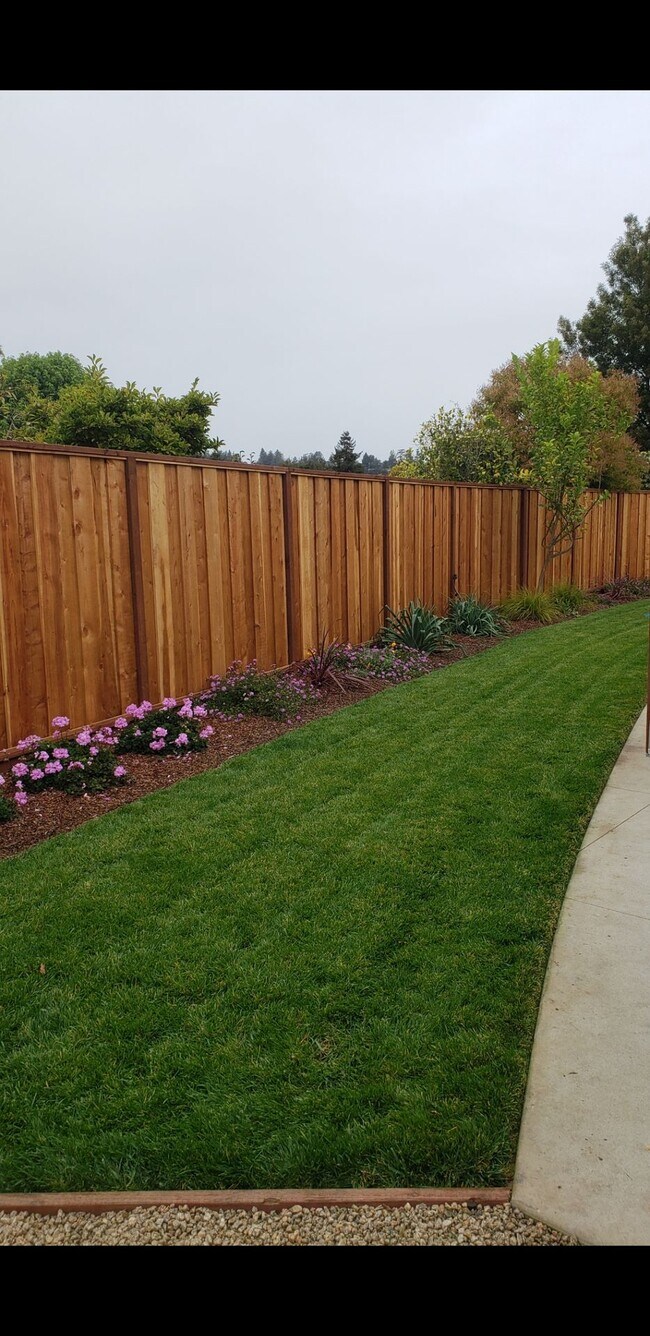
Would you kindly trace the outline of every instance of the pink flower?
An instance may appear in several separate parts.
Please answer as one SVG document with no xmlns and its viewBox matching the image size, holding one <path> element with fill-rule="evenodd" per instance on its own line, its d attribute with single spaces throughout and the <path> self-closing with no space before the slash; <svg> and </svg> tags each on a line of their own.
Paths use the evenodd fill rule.
<svg viewBox="0 0 650 1336">
<path fill-rule="evenodd" d="M 202 729 L 199 735 L 201 739 L 207 739 L 213 734 L 214 730 L 211 725 L 207 725 L 204 729 Z"/>
<path fill-rule="evenodd" d="M 187 701 L 178 711 L 178 716 L 184 719 L 188 719 L 193 717 L 193 710 L 191 704 Z"/>
<path fill-rule="evenodd" d="M 24 750 L 28 749 L 41 741 L 40 735 L 29 735 L 24 739 L 20 740 L 17 745 L 19 750 Z"/>
<path fill-rule="evenodd" d="M 113 772 L 114 776 L 119 779 L 126 775 L 126 770 L 123 765 L 119 765 L 115 767 Z"/>
<path fill-rule="evenodd" d="M 0 776 L 0 787 L 5 785 L 5 780 L 3 776 L 1 774 Z"/>
<path fill-rule="evenodd" d="M 61 772 L 62 768 L 63 768 L 60 761 L 49 761 L 45 766 L 45 775 L 52 775 Z"/>
<path fill-rule="evenodd" d="M 199 718 L 203 718 L 207 716 L 207 710 L 204 706 L 198 705 L 194 705 L 194 716 Z"/>
<path fill-rule="evenodd" d="M 141 731 L 139 728 L 135 728 L 134 732 L 134 736 L 139 737 L 141 736 Z"/>
<path fill-rule="evenodd" d="M 158 739 L 150 742 L 149 746 L 151 750 L 158 751 L 162 750 L 165 746 L 164 739 Z"/>
<path fill-rule="evenodd" d="M 145 714 L 153 710 L 153 704 L 147 700 L 146 701 L 141 702 L 140 708 Z"/>
<path fill-rule="evenodd" d="M 44 771 L 39 767 L 33 767 L 30 777 L 32 781 L 37 781 L 44 778 Z"/>
<path fill-rule="evenodd" d="M 131 717 L 138 717 L 139 708 L 136 703 L 132 703 L 127 706 L 125 711 L 125 715 Z"/>
<path fill-rule="evenodd" d="M 95 756 L 97 755 L 99 750 L 96 746 L 92 746 L 91 748 L 90 746 L 89 752 L 90 756 Z"/>
<path fill-rule="evenodd" d="M 187 734 L 181 731 L 178 735 L 175 741 L 175 745 L 180 746 L 187 746 L 189 743 L 189 739 Z"/>
<path fill-rule="evenodd" d="M 163 708 L 168 709 L 172 709 L 176 707 L 177 703 L 176 699 L 172 697 L 165 697 L 162 702 Z"/>
<path fill-rule="evenodd" d="M 120 716 L 115 720 L 114 727 L 119 730 L 126 728 L 128 725 L 128 720 L 125 716 Z"/>
<path fill-rule="evenodd" d="M 21 778 L 25 776 L 29 773 L 29 769 L 26 763 L 22 761 L 18 761 L 12 768 L 12 774 L 17 778 Z"/>
<path fill-rule="evenodd" d="M 163 738 L 167 736 L 168 730 L 162 727 L 157 727 L 154 731 L 154 738 Z"/>
<path fill-rule="evenodd" d="M 68 766 L 68 770 L 78 769 L 83 770 L 85 767 L 83 762 L 76 760 L 70 762 Z"/>
<path fill-rule="evenodd" d="M 43 750 L 35 754 L 37 759 L 46 762 L 50 759 L 48 751 Z"/>
<path fill-rule="evenodd" d="M 28 801 L 27 793 L 20 791 L 15 793 L 14 798 L 16 803 L 20 806 L 25 806 Z"/>
<path fill-rule="evenodd" d="M 58 747 L 53 749 L 53 755 L 55 759 L 62 760 L 68 759 L 69 755 L 68 749 L 63 747 Z"/>
<path fill-rule="evenodd" d="M 92 738 L 91 731 L 87 726 L 77 734 L 76 739 L 77 743 L 82 746 L 88 746 L 91 742 Z"/>
<path fill-rule="evenodd" d="M 52 718 L 51 723 L 54 728 L 60 729 L 68 727 L 70 723 L 70 719 L 67 716 L 59 715 Z"/>
</svg>

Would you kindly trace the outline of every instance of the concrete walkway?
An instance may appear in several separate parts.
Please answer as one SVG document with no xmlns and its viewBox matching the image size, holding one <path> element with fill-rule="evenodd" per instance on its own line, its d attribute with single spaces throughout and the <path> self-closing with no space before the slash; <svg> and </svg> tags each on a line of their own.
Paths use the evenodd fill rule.
<svg viewBox="0 0 650 1336">
<path fill-rule="evenodd" d="M 536 1032 L 516 1165 L 512 1204 L 551 1225 L 578 1237 L 583 1243 L 605 1245 L 650 1245 L 650 757 L 645 755 L 645 710 L 621 752 L 587 831 L 566 896 L 549 963 Z"/>
</svg>

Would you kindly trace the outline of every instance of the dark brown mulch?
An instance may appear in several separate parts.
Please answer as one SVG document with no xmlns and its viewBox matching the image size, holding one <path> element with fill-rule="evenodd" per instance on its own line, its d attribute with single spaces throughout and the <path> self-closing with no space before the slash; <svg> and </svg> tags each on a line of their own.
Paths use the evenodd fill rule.
<svg viewBox="0 0 650 1336">
<path fill-rule="evenodd" d="M 103 794 L 74 797 L 52 790 L 31 797 L 27 807 L 13 820 L 0 824 L 0 859 L 16 854 L 41 841 L 69 830 L 91 819 L 178 781 L 217 767 L 227 760 L 278 737 L 294 728 L 390 688 L 392 684 L 368 680 L 363 685 L 342 691 L 335 687 L 327 688 L 319 699 L 305 706 L 298 721 L 284 722 L 258 717 L 222 722 L 214 719 L 215 732 L 204 751 L 176 758 L 130 754 L 124 761 L 130 777 L 126 785 Z M 455 637 L 458 647 L 449 653 L 431 657 L 431 671 L 442 669 L 461 659 L 492 648 L 501 641 L 489 637 L 473 638 Z M 521 622 L 511 628 L 511 635 L 539 628 L 536 623 Z M 0 771 L 10 782 L 13 759 L 0 764 Z"/>
</svg>

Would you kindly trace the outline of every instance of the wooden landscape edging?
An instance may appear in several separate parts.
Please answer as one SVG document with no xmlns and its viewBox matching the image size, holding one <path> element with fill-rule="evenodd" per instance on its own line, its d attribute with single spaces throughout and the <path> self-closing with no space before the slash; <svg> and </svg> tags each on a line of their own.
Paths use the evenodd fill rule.
<svg viewBox="0 0 650 1336">
<path fill-rule="evenodd" d="M 495 605 L 521 585 L 536 584 L 543 565 L 544 513 L 538 494 L 521 485 L 505 487 L 241 464 L 232 461 L 0 440 L 0 757 L 9 758 L 22 736 L 48 736 L 53 715 L 67 715 L 73 729 L 115 719 L 130 701 L 196 694 L 235 660 L 256 661 L 262 672 L 301 661 L 324 636 L 359 644 L 371 638 L 383 620 L 385 606 L 401 607 L 418 598 L 443 615 L 455 590 Z M 572 550 L 553 562 L 546 584 L 569 581 L 593 589 L 619 575 L 650 578 L 650 493 L 615 493 L 590 513 Z"/>
<path fill-rule="evenodd" d="M 398 1207 L 422 1205 L 466 1204 L 472 1206 L 497 1206 L 507 1204 L 511 1196 L 511 1188 L 411 1188 L 337 1189 L 322 1189 L 143 1191 L 66 1193 L 0 1194 L 0 1213 L 25 1212 L 49 1216 L 60 1212 L 81 1212 L 95 1214 L 146 1207 L 181 1206 L 219 1210 L 256 1210 L 265 1212 L 285 1210 L 297 1205 L 305 1209 L 324 1207 L 369 1206 Z"/>
</svg>

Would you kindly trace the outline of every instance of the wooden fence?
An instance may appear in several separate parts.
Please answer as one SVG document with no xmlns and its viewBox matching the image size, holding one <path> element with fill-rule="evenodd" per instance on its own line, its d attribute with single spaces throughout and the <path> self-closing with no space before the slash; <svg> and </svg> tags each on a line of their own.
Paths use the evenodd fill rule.
<svg viewBox="0 0 650 1336">
<path fill-rule="evenodd" d="M 535 584 L 542 566 L 544 513 L 537 494 L 527 489 L 419 482 L 330 474 L 14 442 L 0 442 L 0 749 L 12 748 L 28 732 L 46 735 L 53 714 L 68 714 L 74 725 L 111 719 L 132 700 L 196 691 L 235 659 L 257 659 L 263 669 L 300 659 L 324 632 L 355 643 L 370 637 L 378 627 L 385 603 L 398 608 L 417 596 L 444 611 L 453 586 L 496 603 L 521 584 Z M 548 583 L 571 579 L 587 589 L 622 574 L 650 577 L 650 493 L 615 494 L 592 511 L 572 552 L 556 562 Z"/>
</svg>

